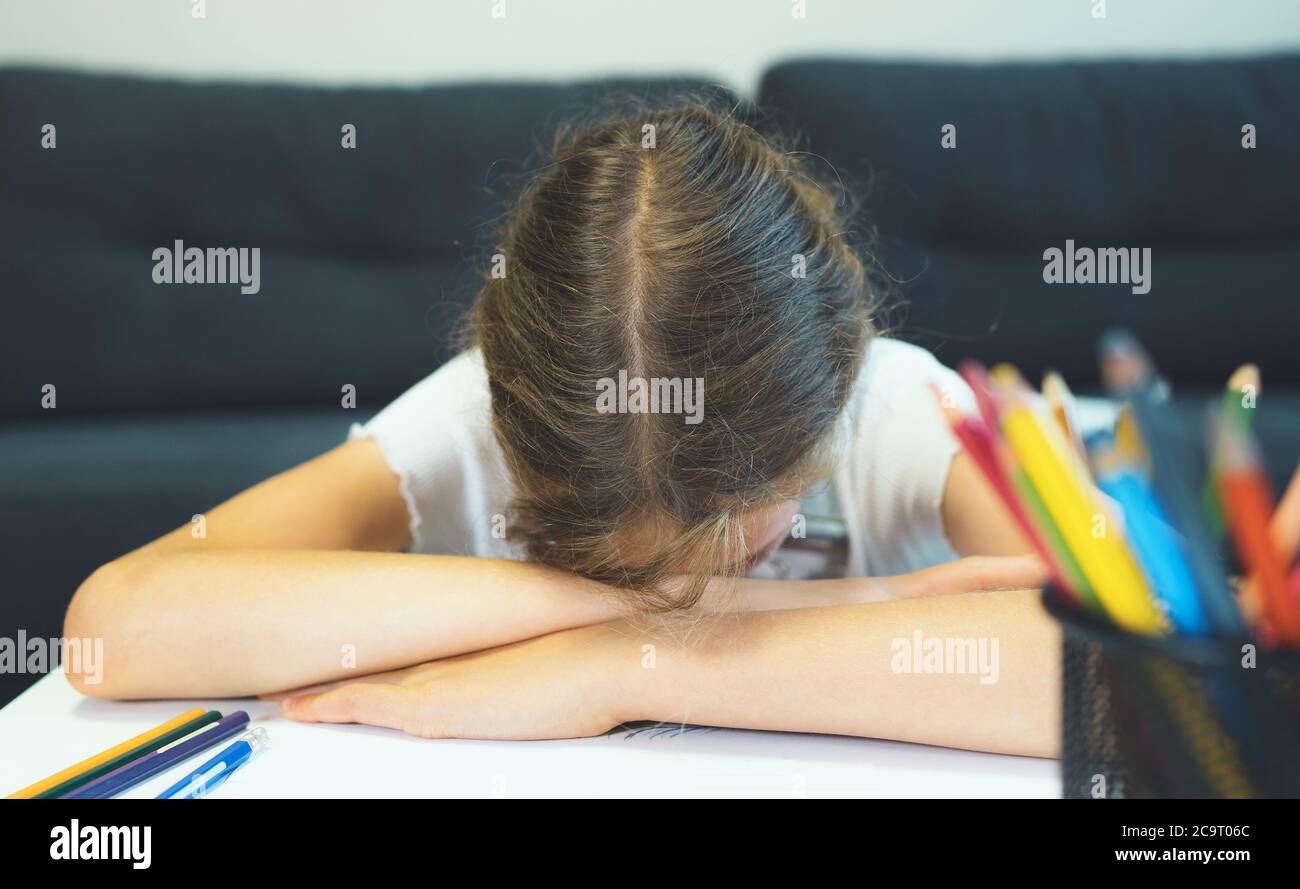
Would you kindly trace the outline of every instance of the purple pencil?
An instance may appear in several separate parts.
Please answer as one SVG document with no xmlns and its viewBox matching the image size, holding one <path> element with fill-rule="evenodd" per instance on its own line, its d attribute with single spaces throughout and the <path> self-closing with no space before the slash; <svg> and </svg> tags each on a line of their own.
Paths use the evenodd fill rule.
<svg viewBox="0 0 1300 889">
<path fill-rule="evenodd" d="M 249 721 L 248 713 L 241 710 L 229 714 L 213 725 L 180 742 L 122 766 L 86 784 L 64 798 L 69 799 L 97 799 L 115 796 L 242 731 Z"/>
</svg>

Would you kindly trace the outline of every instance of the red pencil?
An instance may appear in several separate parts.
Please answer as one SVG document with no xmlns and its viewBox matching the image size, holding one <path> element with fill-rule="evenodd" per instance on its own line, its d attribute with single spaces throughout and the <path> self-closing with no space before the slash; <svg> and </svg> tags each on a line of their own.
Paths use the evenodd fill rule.
<svg viewBox="0 0 1300 889">
<path fill-rule="evenodd" d="M 941 391 L 932 385 L 932 392 L 950 428 L 964 449 L 968 453 L 1006 508 L 1034 551 L 1045 563 L 1057 588 L 1068 596 L 1073 596 L 1073 587 L 1065 578 L 1055 555 L 1042 539 L 1007 477 L 1003 467 L 1003 461 L 998 453 L 999 443 L 990 429 L 982 419 L 962 414 L 945 404 Z"/>
<path fill-rule="evenodd" d="M 1000 411 L 988 379 L 987 370 L 977 362 L 968 360 L 959 365 L 958 371 L 975 395 L 977 406 L 984 422 L 990 430 L 999 428 Z"/>
</svg>

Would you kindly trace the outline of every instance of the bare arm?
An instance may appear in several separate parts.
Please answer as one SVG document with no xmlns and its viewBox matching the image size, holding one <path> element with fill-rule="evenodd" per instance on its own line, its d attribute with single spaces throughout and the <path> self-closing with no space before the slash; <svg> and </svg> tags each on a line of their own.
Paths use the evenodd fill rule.
<svg viewBox="0 0 1300 889">
<path fill-rule="evenodd" d="M 744 615 L 727 631 L 697 645 L 678 646 L 666 638 L 658 640 L 655 669 L 631 669 L 618 717 L 760 729 L 849 734 L 980 750 L 1040 756 L 1056 756 L 1059 730 L 1060 639 L 1056 625 L 1042 610 L 1033 590 L 913 599 L 875 604 Z M 914 672 L 917 660 L 931 641 L 984 648 L 986 654 L 962 665 L 950 658 L 940 662 L 946 672 Z M 914 652 L 919 632 L 923 651 Z"/>
<path fill-rule="evenodd" d="M 401 729 L 425 737 L 502 738 L 562 738 L 598 734 L 622 722 L 639 720 L 856 735 L 1026 755 L 1055 756 L 1059 726 L 1059 633 L 1031 590 L 910 598 L 883 603 L 729 615 L 706 624 L 679 622 L 654 628 L 623 622 L 566 631 L 488 651 L 427 664 L 285 699 L 285 715 L 303 721 L 360 722 Z M 944 672 L 901 671 L 918 632 L 922 640 L 983 642 L 985 654 L 958 671 L 955 662 L 943 661 Z M 988 560 L 969 560 L 942 567 L 945 586 L 951 592 L 972 592 L 989 582 Z"/>
<path fill-rule="evenodd" d="M 83 586 L 69 609 L 65 635 L 104 638 L 102 684 L 88 685 L 81 677 L 69 676 L 83 693 L 112 698 L 244 696 L 358 675 L 489 647 L 549 632 L 606 620 L 622 612 L 607 591 L 572 576 L 517 562 L 466 557 L 335 551 L 245 550 L 177 553 L 124 560 L 103 569 Z"/>
<path fill-rule="evenodd" d="M 271 691 L 376 671 L 492 646 L 553 631 L 612 619 L 623 612 L 606 589 L 572 576 L 521 563 L 486 559 L 397 553 L 408 541 L 407 512 L 397 484 L 373 441 L 357 440 L 249 489 L 205 514 L 205 536 L 196 538 L 187 525 L 99 569 L 78 590 L 66 615 L 65 636 L 104 638 L 102 682 L 92 685 L 73 673 L 69 679 L 84 693 L 107 697 L 233 696 Z"/>
<path fill-rule="evenodd" d="M 201 538 L 187 525 L 97 570 L 76 592 L 65 621 L 65 637 L 104 639 L 103 665 L 95 677 L 68 674 L 83 693 L 112 698 L 238 696 L 264 693 L 362 675 L 492 647 L 561 630 L 613 620 L 625 614 L 619 592 L 572 575 L 517 561 L 394 552 L 409 543 L 407 510 L 395 479 L 372 440 L 357 440 L 266 481 L 206 513 Z M 839 581 L 785 583 L 754 580 L 731 588 L 719 584 L 701 608 L 768 609 L 850 602 L 857 589 Z"/>
<path fill-rule="evenodd" d="M 955 455 L 949 471 L 942 502 L 942 516 L 946 534 L 954 549 L 961 555 L 1013 555 L 1029 553 L 1033 550 L 1021 533 L 1014 520 L 969 456 L 965 452 Z"/>
</svg>

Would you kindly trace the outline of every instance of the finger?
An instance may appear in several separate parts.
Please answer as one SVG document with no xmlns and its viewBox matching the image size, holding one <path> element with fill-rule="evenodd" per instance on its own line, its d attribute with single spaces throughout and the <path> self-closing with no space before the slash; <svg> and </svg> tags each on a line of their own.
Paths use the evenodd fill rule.
<svg viewBox="0 0 1300 889">
<path fill-rule="evenodd" d="M 929 584 L 928 594 L 937 595 L 1028 588 L 1042 586 L 1049 579 L 1049 572 L 1043 561 L 1036 555 L 994 557 L 984 556 L 969 557 L 930 569 L 928 577 L 922 580 L 922 584 Z"/>
<path fill-rule="evenodd" d="M 312 694 L 318 694 L 358 680 L 356 679 L 335 681 L 283 691 L 258 695 L 259 699 L 274 702 L 294 697 L 299 697 Z"/>
<path fill-rule="evenodd" d="M 344 686 L 357 683 L 386 684 L 400 684 L 417 674 L 428 665 L 418 665 L 410 667 L 370 674 L 364 674 L 334 681 L 277 692 L 259 695 L 259 700 L 280 701 L 290 697 L 299 697 L 307 695 L 318 694 Z"/>
<path fill-rule="evenodd" d="M 1287 564 L 1293 560 L 1300 546 L 1300 466 L 1296 472 L 1278 504 L 1270 525 L 1270 532 L 1277 550 Z"/>
<path fill-rule="evenodd" d="M 410 689 L 399 685 L 354 683 L 321 693 L 288 698 L 281 701 L 282 714 L 293 720 L 303 722 L 360 723 L 402 730 L 413 722 L 418 696 Z"/>
<path fill-rule="evenodd" d="M 1045 583 L 1050 574 L 1040 558 L 1033 555 L 1006 557 L 969 557 L 913 573 L 910 584 L 910 595 L 927 596 L 1036 587 Z"/>
<path fill-rule="evenodd" d="M 909 598 L 977 592 L 1041 587 L 1050 577 L 1046 565 L 1035 555 L 1019 556 L 982 556 L 968 557 L 908 574 L 881 580 L 885 588 L 895 596 Z"/>
</svg>

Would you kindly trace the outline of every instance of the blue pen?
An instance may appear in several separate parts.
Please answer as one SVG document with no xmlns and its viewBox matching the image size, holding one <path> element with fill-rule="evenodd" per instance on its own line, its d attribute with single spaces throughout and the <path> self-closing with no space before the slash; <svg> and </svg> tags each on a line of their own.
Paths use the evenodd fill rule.
<svg viewBox="0 0 1300 889">
<path fill-rule="evenodd" d="M 237 711 L 228 715 L 218 722 L 175 744 L 161 749 L 90 782 L 67 796 L 68 799 L 95 799 L 115 796 L 204 752 L 231 738 L 238 736 L 246 730 L 250 718 L 245 711 Z"/>
<path fill-rule="evenodd" d="M 265 751 L 270 741 L 265 728 L 258 727 L 242 736 L 219 754 L 204 763 L 187 776 L 158 795 L 155 799 L 196 799 L 204 797 L 230 777 L 233 772 Z"/>
</svg>

